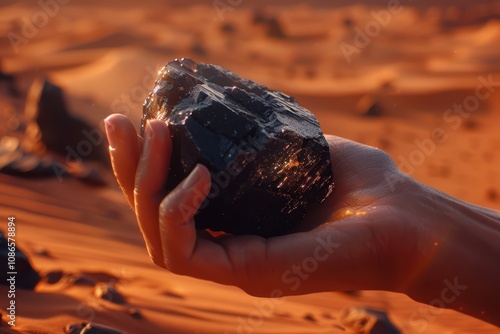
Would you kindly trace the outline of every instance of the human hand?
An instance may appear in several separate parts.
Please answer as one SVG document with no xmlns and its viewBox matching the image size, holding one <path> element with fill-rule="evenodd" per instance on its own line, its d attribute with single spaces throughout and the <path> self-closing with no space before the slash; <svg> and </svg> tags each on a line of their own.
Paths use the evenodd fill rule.
<svg viewBox="0 0 500 334">
<path fill-rule="evenodd" d="M 405 264 L 413 255 L 412 244 L 407 237 L 415 234 L 416 228 L 405 222 L 406 200 L 400 197 L 408 187 L 414 186 L 395 166 L 389 156 L 382 151 L 334 136 L 326 136 L 331 149 L 332 165 L 335 176 L 335 188 L 332 195 L 307 216 L 308 226 L 317 226 L 311 230 L 267 239 L 256 236 L 212 236 L 206 232 L 196 230 L 193 218 L 195 212 L 185 220 L 179 209 L 181 202 L 191 203 L 196 192 L 206 195 L 210 182 L 210 174 L 204 166 L 198 165 L 187 178 L 169 195 L 164 189 L 170 159 L 171 143 L 168 127 L 163 121 L 150 121 L 143 140 L 138 136 L 132 122 L 123 115 L 111 115 L 106 121 L 112 163 L 118 182 L 135 213 L 149 253 L 154 263 L 175 273 L 237 286 L 253 295 L 268 296 L 277 289 L 286 295 L 335 290 L 377 289 L 400 290 L 399 282 L 405 274 Z M 398 182 L 386 182 L 390 179 Z"/>
</svg>

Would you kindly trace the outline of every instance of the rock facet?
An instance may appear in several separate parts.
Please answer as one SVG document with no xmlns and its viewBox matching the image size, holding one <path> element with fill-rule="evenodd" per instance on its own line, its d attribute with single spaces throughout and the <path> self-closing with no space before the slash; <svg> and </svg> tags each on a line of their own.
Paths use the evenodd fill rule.
<svg viewBox="0 0 500 334">
<path fill-rule="evenodd" d="M 317 121 L 313 114 L 298 104 L 294 98 L 241 77 L 219 66 L 198 63 L 186 58 L 167 63 L 159 73 L 153 90 L 145 101 L 141 130 L 144 134 L 146 120 L 157 119 L 167 121 L 171 132 L 173 149 L 166 189 L 170 191 L 182 181 L 199 162 L 211 171 L 212 185 L 208 196 L 202 204 L 195 217 L 197 228 L 236 234 L 252 234 L 268 237 L 285 234 L 294 229 L 303 218 L 310 204 L 323 202 L 333 189 L 333 176 L 329 148 Z M 197 205 L 193 204 L 181 210 L 194 210 Z"/>
</svg>

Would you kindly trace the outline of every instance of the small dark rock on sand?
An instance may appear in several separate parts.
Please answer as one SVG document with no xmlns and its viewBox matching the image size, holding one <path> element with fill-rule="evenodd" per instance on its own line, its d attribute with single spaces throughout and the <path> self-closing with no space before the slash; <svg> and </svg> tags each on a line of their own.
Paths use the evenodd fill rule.
<svg viewBox="0 0 500 334">
<path fill-rule="evenodd" d="M 127 309 L 127 313 L 132 317 L 136 319 L 143 319 L 142 312 L 141 314 L 140 310 L 134 307 Z"/>
<path fill-rule="evenodd" d="M 68 334 L 126 334 L 121 331 L 108 326 L 102 325 L 100 324 L 83 322 L 78 324 L 68 324 L 65 328 L 65 333 Z"/>
<path fill-rule="evenodd" d="M 44 276 L 44 280 L 49 284 L 54 284 L 60 281 L 64 276 L 64 272 L 61 270 L 54 270 L 47 272 Z"/>
<path fill-rule="evenodd" d="M 343 311 L 339 319 L 343 326 L 355 331 L 355 333 L 372 334 L 401 334 L 402 332 L 393 324 L 391 322 L 387 314 L 382 311 L 369 308 L 359 307 L 349 307 Z"/>
<path fill-rule="evenodd" d="M 63 90 L 46 79 L 43 83 L 35 83 L 30 91 L 31 96 L 26 103 L 35 104 L 26 108 L 31 109 L 34 115 L 29 115 L 34 119 L 40 130 L 41 134 L 41 140 L 47 149 L 64 157 L 69 161 L 98 161 L 108 165 L 109 161 L 107 150 L 107 146 L 103 132 L 99 129 L 93 127 L 83 120 L 71 114 L 67 106 L 66 98 Z"/>
<path fill-rule="evenodd" d="M 116 304 L 120 304 L 121 305 L 126 303 L 126 300 L 124 296 L 115 288 L 113 284 L 107 283 L 100 283 L 95 286 L 94 293 L 94 295 L 98 298 L 100 298 L 111 302 Z"/>
</svg>

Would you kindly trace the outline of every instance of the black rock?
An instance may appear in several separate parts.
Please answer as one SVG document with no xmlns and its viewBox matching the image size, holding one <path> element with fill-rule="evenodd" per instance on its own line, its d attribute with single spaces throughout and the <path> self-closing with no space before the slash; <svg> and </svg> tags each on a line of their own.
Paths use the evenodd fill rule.
<svg viewBox="0 0 500 334">
<path fill-rule="evenodd" d="M 33 268 L 28 258 L 24 252 L 16 246 L 15 249 L 15 263 L 12 268 L 8 268 L 9 258 L 12 248 L 12 243 L 8 241 L 8 236 L 3 234 L 0 230 L 0 261 L 4 269 L 0 271 L 0 284 L 9 286 L 11 282 L 6 280 L 12 276 L 15 276 L 15 287 L 22 289 L 33 290 L 40 280 L 40 275 Z M 17 274 L 9 274 L 9 272 L 14 272 Z"/>
<path fill-rule="evenodd" d="M 373 118 L 378 117 L 383 115 L 383 110 L 380 105 L 380 104 L 374 96 L 368 95 L 364 95 L 358 102 L 355 107 L 355 110 L 357 114 L 363 117 L 369 118 Z"/>
<path fill-rule="evenodd" d="M 68 284 L 72 285 L 85 286 L 94 286 L 98 283 L 94 280 L 94 278 L 89 275 L 80 273 L 76 273 L 78 274 L 69 274 L 67 278 Z"/>
<path fill-rule="evenodd" d="M 382 115 L 382 110 L 379 104 L 377 103 L 375 103 L 369 107 L 365 112 L 363 115 L 363 116 L 368 117 L 377 117 L 381 115 Z"/>
<path fill-rule="evenodd" d="M 141 311 L 139 309 L 132 307 L 127 310 L 127 313 L 132 317 L 136 319 L 143 319 L 143 317 Z"/>
<path fill-rule="evenodd" d="M 16 83 L 16 78 L 12 75 L 5 73 L 0 69 L 0 87 L 4 85 L 5 85 L 5 89 L 7 94 L 14 97 L 19 97 L 19 91 L 17 90 Z"/>
<path fill-rule="evenodd" d="M 36 154 L 25 151 L 21 146 L 19 139 L 15 137 L 3 136 L 0 140 L 0 173 L 9 174 L 9 175 L 35 178 L 51 176 L 54 176 L 56 169 L 60 176 L 66 174 L 66 167 L 61 165 L 55 165 L 53 160 L 49 158 L 40 156 Z"/>
<path fill-rule="evenodd" d="M 107 166 L 109 162 L 107 150 L 107 145 L 104 134 L 99 128 L 93 127 L 85 121 L 71 114 L 67 105 L 66 97 L 62 89 L 48 80 L 42 82 L 36 81 L 31 88 L 27 103 L 30 105 L 26 108 L 34 111 L 35 115 L 27 116 L 34 118 L 41 134 L 41 141 L 47 150 L 58 154 L 65 158 L 67 162 L 97 161 L 102 163 Z"/>
<path fill-rule="evenodd" d="M 87 323 L 83 322 L 84 323 L 75 323 L 66 325 L 65 329 L 65 333 L 68 334 L 80 334 L 81 330 L 84 328 Z"/>
<path fill-rule="evenodd" d="M 44 277 L 45 281 L 49 284 L 54 284 L 59 282 L 64 276 L 64 272 L 61 270 L 54 270 L 45 274 Z"/>
<path fill-rule="evenodd" d="M 98 298 L 104 299 L 116 304 L 125 304 L 126 302 L 125 298 L 112 284 L 108 283 L 100 283 L 95 286 L 94 295 Z"/>
<path fill-rule="evenodd" d="M 169 125 L 173 143 L 172 158 L 166 188 L 170 191 L 184 179 L 199 162 L 210 170 L 212 177 L 212 189 L 195 217 L 197 227 L 237 234 L 254 234 L 267 237 L 288 233 L 301 222 L 310 204 L 323 202 L 333 189 L 333 176 L 329 148 L 317 121 L 313 114 L 299 105 L 293 98 L 246 79 L 218 66 L 198 63 L 185 58 L 168 63 L 160 72 L 154 89 L 145 102 L 142 123 L 142 133 L 147 119 L 165 120 Z"/>
<path fill-rule="evenodd" d="M 125 334 L 121 331 L 108 326 L 93 323 L 81 322 L 83 323 L 68 324 L 65 328 L 65 333 L 68 334 Z"/>
<path fill-rule="evenodd" d="M 274 15 L 265 13 L 260 11 L 256 11 L 253 16 L 253 24 L 257 25 L 261 25 L 266 27 L 266 32 L 268 37 L 279 39 L 284 39 L 288 37 L 284 30 L 282 24 L 279 19 L 279 18 Z"/>
<path fill-rule="evenodd" d="M 237 30 L 235 25 L 231 23 L 225 22 L 227 23 L 222 24 L 220 29 L 223 33 L 228 34 L 232 34 L 236 32 Z"/>
<path fill-rule="evenodd" d="M 340 320 L 344 326 L 358 333 L 375 334 L 401 334 L 401 332 L 390 320 L 387 314 L 382 311 L 369 308 L 359 307 L 350 307 L 345 309 L 341 315 Z"/>
</svg>

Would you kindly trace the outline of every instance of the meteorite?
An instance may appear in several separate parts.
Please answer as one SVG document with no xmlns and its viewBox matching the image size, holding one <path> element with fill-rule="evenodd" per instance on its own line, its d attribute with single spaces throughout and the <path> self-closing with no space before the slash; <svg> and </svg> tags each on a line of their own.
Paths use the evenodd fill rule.
<svg viewBox="0 0 500 334">
<path fill-rule="evenodd" d="M 184 179 L 199 162 L 207 167 L 211 174 L 212 185 L 208 195 L 195 215 L 196 228 L 238 234 L 250 234 L 268 237 L 286 234 L 294 230 L 303 219 L 310 205 L 324 201 L 333 190 L 333 174 L 328 145 L 314 115 L 298 104 L 294 98 L 241 77 L 219 66 L 195 62 L 187 57 L 167 63 L 158 73 L 154 88 L 145 101 L 141 129 L 142 134 L 147 120 L 157 119 L 166 121 L 170 128 L 173 148 L 166 188 L 169 192 Z"/>
</svg>

